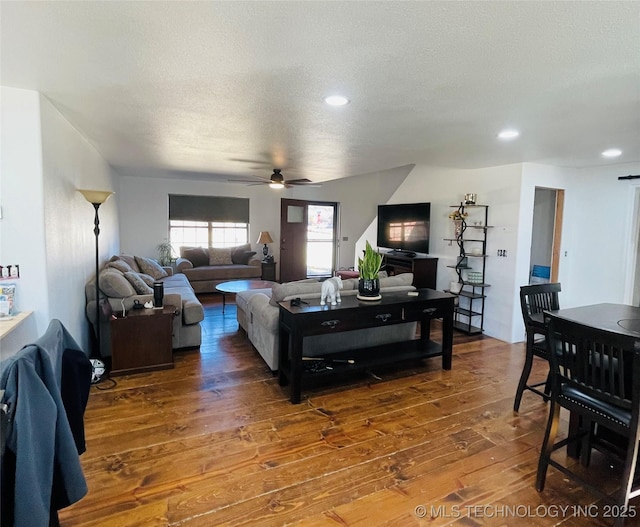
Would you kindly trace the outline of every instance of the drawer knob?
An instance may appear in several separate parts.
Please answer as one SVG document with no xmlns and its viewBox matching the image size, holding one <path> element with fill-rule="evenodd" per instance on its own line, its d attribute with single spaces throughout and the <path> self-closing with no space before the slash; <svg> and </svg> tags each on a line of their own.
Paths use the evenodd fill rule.
<svg viewBox="0 0 640 527">
<path fill-rule="evenodd" d="M 339 320 L 329 320 L 321 323 L 322 326 L 329 327 L 332 329 L 334 329 L 337 325 L 339 322 Z"/>
<path fill-rule="evenodd" d="M 376 319 L 383 321 L 381 322 L 386 322 L 391 319 L 392 315 L 389 313 L 382 313 L 384 314 L 380 314 L 376 315 Z"/>
</svg>

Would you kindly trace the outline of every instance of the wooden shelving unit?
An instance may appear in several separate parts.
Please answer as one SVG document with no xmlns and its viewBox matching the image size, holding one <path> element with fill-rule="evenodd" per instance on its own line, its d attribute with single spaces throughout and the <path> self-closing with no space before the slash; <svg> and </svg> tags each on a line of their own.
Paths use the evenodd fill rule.
<svg viewBox="0 0 640 527">
<path fill-rule="evenodd" d="M 455 293 L 458 297 L 458 303 L 454 311 L 454 328 L 468 334 L 478 334 L 483 332 L 485 308 L 486 290 L 491 285 L 484 282 L 486 268 L 487 252 L 487 232 L 492 227 L 488 225 L 488 205 L 470 205 L 460 204 L 451 208 L 458 209 L 463 213 L 473 213 L 473 209 L 480 209 L 480 213 L 475 215 L 473 221 L 466 224 L 460 234 L 453 238 L 445 238 L 446 241 L 455 242 L 459 250 L 457 265 L 447 266 L 454 269 L 461 283 L 461 289 L 459 293 Z M 482 282 L 471 281 L 467 278 L 470 272 L 481 272 Z"/>
</svg>

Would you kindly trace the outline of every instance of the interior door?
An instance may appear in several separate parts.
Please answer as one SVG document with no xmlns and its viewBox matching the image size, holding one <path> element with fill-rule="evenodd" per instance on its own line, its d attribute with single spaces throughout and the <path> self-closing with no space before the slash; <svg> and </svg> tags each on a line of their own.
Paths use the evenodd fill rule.
<svg viewBox="0 0 640 527">
<path fill-rule="evenodd" d="M 308 217 L 307 200 L 281 199 L 280 251 L 280 282 L 287 282 L 307 278 L 307 229 Z"/>
<path fill-rule="evenodd" d="M 530 253 L 530 264 L 531 270 L 530 283 L 551 282 L 557 282 L 559 273 L 564 197 L 564 189 L 553 189 L 536 187 L 535 192 L 534 213 L 532 229 L 532 241 Z"/>
</svg>

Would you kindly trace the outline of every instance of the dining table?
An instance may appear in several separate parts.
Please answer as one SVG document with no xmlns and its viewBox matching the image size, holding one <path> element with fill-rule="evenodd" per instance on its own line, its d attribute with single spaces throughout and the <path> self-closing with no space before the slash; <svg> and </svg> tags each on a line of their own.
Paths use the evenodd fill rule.
<svg viewBox="0 0 640 527">
<path fill-rule="evenodd" d="M 640 307 L 623 304 L 607 303 L 600 303 L 591 305 L 547 311 L 557 317 L 595 328 L 627 336 L 636 337 L 640 340 Z M 567 454 L 575 458 L 579 457 L 580 444 L 575 442 L 567 446 Z M 572 414 L 569 421 L 569 435 L 578 429 L 579 423 L 578 417 Z M 541 323 L 544 324 L 543 320 L 544 314 L 540 313 L 535 315 L 539 318 Z"/>
</svg>

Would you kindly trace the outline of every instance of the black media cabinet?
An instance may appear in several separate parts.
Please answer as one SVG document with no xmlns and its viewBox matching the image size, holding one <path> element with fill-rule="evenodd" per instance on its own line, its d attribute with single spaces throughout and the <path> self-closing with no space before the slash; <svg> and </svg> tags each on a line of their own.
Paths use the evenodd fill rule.
<svg viewBox="0 0 640 527">
<path fill-rule="evenodd" d="M 400 253 L 391 251 L 391 252 L 382 253 L 383 256 L 382 269 L 387 271 L 390 276 L 403 273 L 410 272 L 414 274 L 413 286 L 420 289 L 423 288 L 436 289 L 437 266 L 438 258 L 426 256 L 418 256 L 412 257 L 403 255 Z"/>
</svg>

